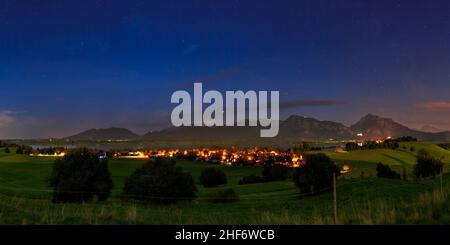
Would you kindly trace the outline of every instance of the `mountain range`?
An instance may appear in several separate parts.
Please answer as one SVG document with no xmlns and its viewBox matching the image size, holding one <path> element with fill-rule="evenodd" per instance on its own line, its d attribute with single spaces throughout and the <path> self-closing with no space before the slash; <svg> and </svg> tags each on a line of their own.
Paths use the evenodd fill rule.
<svg viewBox="0 0 450 245">
<path fill-rule="evenodd" d="M 436 127 L 429 125 L 424 125 L 421 129 L 420 127 L 420 131 L 429 132 L 438 133 L 436 132 L 440 132 L 444 131 Z"/>
<path fill-rule="evenodd" d="M 318 140 L 342 140 L 361 139 L 368 140 L 383 139 L 389 137 L 395 138 L 405 136 L 410 136 L 415 137 L 421 140 L 446 142 L 450 141 L 450 131 L 440 132 L 427 132 L 409 128 L 389 118 L 385 118 L 370 114 L 368 114 L 349 127 L 337 122 L 329 121 L 322 121 L 312 118 L 294 115 L 289 117 L 285 120 L 280 121 L 280 128 L 279 135 L 274 138 L 267 138 L 263 139 L 259 137 L 260 127 L 174 127 L 165 129 L 160 131 L 150 132 L 143 135 L 138 135 L 127 129 L 122 128 L 92 129 L 66 138 L 74 141 L 79 140 L 104 141 L 107 140 L 134 140 L 153 141 L 176 142 L 186 141 L 193 142 L 212 142 L 229 143 L 239 141 L 245 141 L 249 142 L 258 141 L 285 141 Z"/>
<path fill-rule="evenodd" d="M 68 139 L 76 141 L 81 140 L 101 141 L 114 140 L 125 140 L 136 139 L 140 137 L 140 136 L 127 129 L 123 128 L 108 128 L 106 129 L 90 129 L 86 131 L 80 133 L 66 138 L 64 139 Z"/>
</svg>

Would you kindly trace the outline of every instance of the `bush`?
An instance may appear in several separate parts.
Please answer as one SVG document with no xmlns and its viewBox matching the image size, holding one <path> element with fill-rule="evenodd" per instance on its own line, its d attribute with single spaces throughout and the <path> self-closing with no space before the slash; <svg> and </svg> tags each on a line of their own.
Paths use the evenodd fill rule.
<svg viewBox="0 0 450 245">
<path fill-rule="evenodd" d="M 175 166 L 175 162 L 161 158 L 157 158 L 146 163 L 137 169 L 126 179 L 123 191 L 123 196 L 128 199 L 141 200 L 141 201 L 161 203 L 174 203 L 179 200 L 191 200 L 196 197 L 197 190 L 193 178 L 191 174 L 183 172 L 182 168 Z"/>
<path fill-rule="evenodd" d="M 377 177 L 381 178 L 396 179 L 400 179 L 400 174 L 394 171 L 387 165 L 385 165 L 380 162 L 380 163 L 377 164 L 376 169 L 377 173 Z"/>
<path fill-rule="evenodd" d="M 289 172 L 289 168 L 285 166 L 281 165 L 265 164 L 263 169 L 262 174 L 264 181 L 280 181 L 285 180 L 288 178 Z"/>
<path fill-rule="evenodd" d="M 97 154 L 87 149 L 77 149 L 70 152 L 62 158 L 55 160 L 49 182 L 50 186 L 54 188 L 53 197 L 53 202 L 59 203 L 62 202 L 84 202 L 92 200 L 95 196 L 100 201 L 106 200 L 109 196 L 113 185 L 110 171 L 109 171 L 107 159 L 100 160 Z"/>
<path fill-rule="evenodd" d="M 208 200 L 209 202 L 216 203 L 230 203 L 238 201 L 238 196 L 233 189 L 229 188 L 230 189 L 226 189 L 220 190 L 210 195 L 209 194 Z"/>
<path fill-rule="evenodd" d="M 396 139 L 395 140 L 395 141 L 400 142 L 416 142 L 418 141 L 417 138 L 415 138 L 411 136 L 407 136 L 405 137 L 400 137 Z"/>
<path fill-rule="evenodd" d="M 333 178 L 333 174 L 339 175 L 339 169 L 337 165 L 326 155 L 321 153 L 306 156 L 304 165 L 298 168 L 293 177 L 293 180 L 295 184 L 299 189 L 301 193 L 311 195 L 324 191 L 332 189 Z"/>
<path fill-rule="evenodd" d="M 253 175 L 247 175 L 249 176 L 244 176 L 241 180 L 240 179 L 238 183 L 239 185 L 250 184 L 259 183 L 264 182 L 264 180 L 261 176 Z"/>
<path fill-rule="evenodd" d="M 227 183 L 227 179 L 225 174 L 220 170 L 216 168 L 207 168 L 202 171 L 202 172 L 199 179 L 200 183 L 205 187 L 213 187 Z"/>
<path fill-rule="evenodd" d="M 10 153 L 10 149 L 8 147 L 4 149 L 4 151 L 7 155 L 8 154 Z"/>
<path fill-rule="evenodd" d="M 345 147 L 346 151 L 350 151 L 357 150 L 360 148 L 358 144 L 355 142 L 349 142 L 347 143 L 346 143 Z"/>
<path fill-rule="evenodd" d="M 436 175 L 440 174 L 443 169 L 443 163 L 438 159 L 433 158 L 427 151 L 423 150 L 419 150 L 418 152 L 417 159 L 417 163 L 414 168 L 414 173 L 417 178 L 436 177 Z"/>
<path fill-rule="evenodd" d="M 23 154 L 27 155 L 31 154 L 33 150 L 32 147 L 23 145 L 19 145 L 16 150 L 16 154 Z"/>
</svg>

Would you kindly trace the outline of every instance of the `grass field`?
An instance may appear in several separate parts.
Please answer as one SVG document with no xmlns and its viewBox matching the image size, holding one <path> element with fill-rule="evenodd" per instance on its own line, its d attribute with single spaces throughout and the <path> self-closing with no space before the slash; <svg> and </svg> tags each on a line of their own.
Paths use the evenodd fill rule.
<svg viewBox="0 0 450 245">
<path fill-rule="evenodd" d="M 216 188 L 206 189 L 197 185 L 199 190 L 198 198 L 191 202 L 182 201 L 172 205 L 164 205 L 123 202 L 119 198 L 125 179 L 144 160 L 120 159 L 110 159 L 110 167 L 115 185 L 111 198 L 105 202 L 93 202 L 82 204 L 51 204 L 51 190 L 45 182 L 50 173 L 54 158 L 32 157 L 5 153 L 0 148 L 0 224 L 325 224 L 332 223 L 332 194 L 328 192 L 312 197 L 301 197 L 291 181 L 285 181 L 244 185 L 237 185 L 239 179 L 248 174 L 260 174 L 261 167 L 221 167 L 228 177 L 228 184 Z M 375 177 L 375 163 L 381 162 L 400 167 L 406 165 L 410 173 L 415 160 L 415 154 L 418 149 L 425 148 L 435 155 L 443 158 L 448 163 L 450 152 L 428 143 L 408 143 L 407 149 L 358 151 L 347 153 L 327 153 L 338 162 L 349 162 L 353 171 L 338 180 L 338 222 L 354 224 L 443 223 L 450 224 L 450 203 L 448 197 L 450 190 L 450 176 L 444 176 L 442 193 L 439 180 L 407 181 L 380 179 Z M 214 204 L 207 202 L 206 197 L 221 188 L 232 188 L 239 194 L 239 201 L 231 204 Z M 196 180 L 203 169 L 211 164 L 183 161 L 176 163 L 193 175 Z M 416 148 L 415 153 L 409 150 L 410 145 Z M 364 178 L 360 177 L 362 171 L 366 172 Z"/>
<path fill-rule="evenodd" d="M 404 166 L 406 170 L 408 178 L 413 178 L 412 171 L 413 167 L 416 163 L 416 158 L 417 152 L 421 149 L 425 150 L 435 157 L 441 159 L 445 164 L 444 171 L 450 171 L 450 151 L 444 149 L 434 144 L 426 142 L 402 142 L 398 150 L 386 149 L 360 150 L 342 153 L 330 152 L 325 153 L 340 164 L 347 163 L 352 167 L 352 171 L 349 175 L 356 177 L 360 176 L 362 171 L 366 175 L 375 175 L 376 173 L 374 165 L 379 162 L 390 165 L 395 171 L 402 172 Z M 413 151 L 411 151 L 411 147 L 413 147 Z"/>
</svg>

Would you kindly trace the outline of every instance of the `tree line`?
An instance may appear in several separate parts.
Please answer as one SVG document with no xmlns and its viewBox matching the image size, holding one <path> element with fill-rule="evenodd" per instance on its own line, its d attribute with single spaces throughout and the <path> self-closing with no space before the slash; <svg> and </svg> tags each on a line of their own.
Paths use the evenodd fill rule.
<svg viewBox="0 0 450 245">
<path fill-rule="evenodd" d="M 109 197 L 114 185 L 108 163 L 108 158 L 100 158 L 98 152 L 84 148 L 71 150 L 63 157 L 55 160 L 51 174 L 47 181 L 53 189 L 53 202 L 58 203 L 71 202 L 104 201 Z M 161 158 L 156 158 L 150 160 L 138 168 L 125 179 L 125 183 L 120 196 L 121 200 L 136 200 L 146 202 L 169 204 L 182 200 L 189 201 L 196 198 L 198 190 L 193 177 L 190 173 L 186 172 L 171 159 Z M 302 194 L 314 194 L 319 190 L 330 189 L 332 174 L 339 174 L 339 168 L 329 157 L 321 153 L 307 156 L 303 166 L 295 169 L 280 165 L 266 163 L 261 172 L 261 176 L 245 176 L 238 184 L 246 184 L 271 181 L 280 181 L 291 178 Z M 201 173 L 197 182 L 205 188 L 216 187 L 227 183 L 227 177 L 221 169 L 216 167 L 207 167 Z M 233 189 L 227 188 L 211 193 L 207 200 L 213 203 L 222 202 L 234 202 L 238 200 L 238 196 Z"/>
<path fill-rule="evenodd" d="M 104 201 L 109 197 L 114 185 L 108 163 L 108 158 L 100 158 L 98 152 L 84 148 L 69 151 L 64 157 L 55 160 L 48 182 L 53 189 L 53 201 L 57 203 L 64 202 L 85 202 L 93 200 Z M 191 173 L 186 172 L 171 159 L 161 158 L 156 158 L 150 160 L 138 168 L 126 178 L 120 197 L 123 201 L 134 200 L 145 202 L 169 204 L 179 201 L 191 201 L 197 197 L 198 189 Z M 340 167 L 324 153 L 307 154 L 303 163 L 299 168 L 294 168 L 266 163 L 262 169 L 261 175 L 253 175 L 245 176 L 239 181 L 240 185 L 274 181 L 281 181 L 291 178 L 301 195 L 314 195 L 332 190 L 333 177 L 340 176 Z M 440 160 L 433 157 L 426 151 L 420 150 L 417 155 L 417 161 L 413 171 L 417 178 L 435 177 L 443 172 L 443 164 Z M 205 188 L 209 188 L 227 184 L 227 176 L 219 167 L 206 167 L 201 173 L 197 182 Z M 225 188 L 212 193 L 207 197 L 208 201 L 213 203 L 224 202 L 236 202 L 239 198 L 237 194 L 232 188 Z M 376 166 L 377 176 L 383 178 L 400 179 L 401 175 L 393 170 L 387 165 L 380 163 Z"/>
</svg>

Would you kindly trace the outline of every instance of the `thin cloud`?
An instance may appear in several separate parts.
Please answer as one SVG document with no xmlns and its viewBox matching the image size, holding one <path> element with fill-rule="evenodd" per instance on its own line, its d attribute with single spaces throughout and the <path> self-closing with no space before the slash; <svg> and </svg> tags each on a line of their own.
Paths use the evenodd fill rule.
<svg viewBox="0 0 450 245">
<path fill-rule="evenodd" d="M 435 101 L 433 102 L 429 102 L 417 105 L 417 107 L 422 108 L 428 110 L 449 110 L 450 108 L 450 104 L 449 102 L 439 101 Z"/>
<path fill-rule="evenodd" d="M 8 126 L 16 121 L 15 113 L 11 111 L 0 111 L 0 128 Z"/>
<path fill-rule="evenodd" d="M 326 106 L 330 106 L 346 104 L 348 103 L 347 101 L 339 100 L 329 100 L 311 99 L 308 99 L 304 100 L 292 100 L 288 101 L 280 102 L 280 108 L 283 109 L 301 107 L 307 107 Z"/>
</svg>

